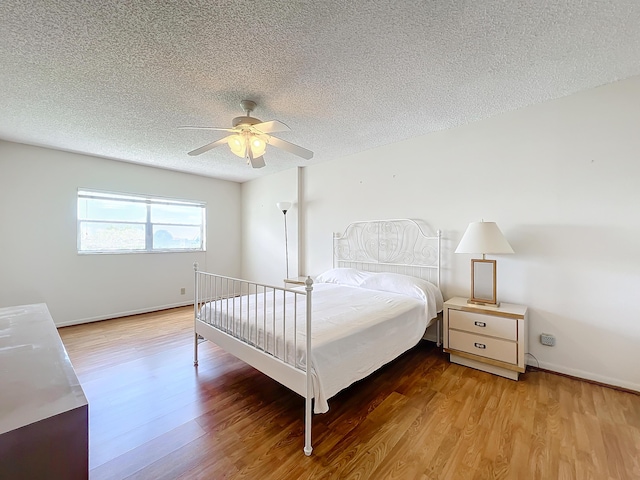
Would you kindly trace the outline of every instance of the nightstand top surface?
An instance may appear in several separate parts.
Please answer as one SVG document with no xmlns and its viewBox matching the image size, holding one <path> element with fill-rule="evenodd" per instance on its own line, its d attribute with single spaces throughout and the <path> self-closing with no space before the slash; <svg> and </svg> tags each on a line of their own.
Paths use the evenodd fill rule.
<svg viewBox="0 0 640 480">
<path fill-rule="evenodd" d="M 301 285 L 305 285 L 305 282 L 307 278 L 307 276 L 299 276 L 297 277 L 288 278 L 284 279 L 285 284 L 286 283 Z"/>
<path fill-rule="evenodd" d="M 498 312 L 524 316 L 527 311 L 527 307 L 522 305 L 501 302 L 499 307 L 471 304 L 467 303 L 468 298 L 460 297 L 453 297 L 445 302 L 445 306 L 456 308 L 459 307 L 463 307 L 468 310 L 482 312 Z"/>
</svg>

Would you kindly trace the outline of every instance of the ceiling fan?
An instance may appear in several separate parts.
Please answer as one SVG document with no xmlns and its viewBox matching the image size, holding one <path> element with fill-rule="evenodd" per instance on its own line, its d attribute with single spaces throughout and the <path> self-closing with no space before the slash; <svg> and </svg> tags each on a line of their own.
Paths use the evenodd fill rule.
<svg viewBox="0 0 640 480">
<path fill-rule="evenodd" d="M 263 155 L 266 149 L 267 144 L 279 148 L 308 160 L 313 157 L 314 152 L 268 134 L 276 132 L 290 131 L 288 126 L 277 120 L 263 122 L 256 118 L 249 116 L 256 107 L 256 103 L 249 100 L 244 100 L 240 102 L 246 115 L 237 117 L 232 120 L 232 128 L 195 126 L 181 126 L 180 129 L 200 129 L 230 132 L 232 134 L 189 152 L 188 155 L 194 156 L 199 155 L 224 144 L 228 144 L 232 152 L 239 157 L 247 159 L 249 164 L 254 168 L 261 168 L 265 166 Z"/>
</svg>

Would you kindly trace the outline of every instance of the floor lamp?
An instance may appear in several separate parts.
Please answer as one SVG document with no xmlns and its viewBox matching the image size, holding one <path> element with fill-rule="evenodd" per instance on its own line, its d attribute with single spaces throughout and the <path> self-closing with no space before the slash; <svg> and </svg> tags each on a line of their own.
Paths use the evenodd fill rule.
<svg viewBox="0 0 640 480">
<path fill-rule="evenodd" d="M 289 271 L 288 248 L 288 244 L 287 225 L 286 216 L 287 212 L 292 206 L 291 202 L 277 202 L 277 208 L 283 212 L 284 218 L 285 240 L 285 244 L 286 266 L 286 278 L 289 279 Z"/>
</svg>

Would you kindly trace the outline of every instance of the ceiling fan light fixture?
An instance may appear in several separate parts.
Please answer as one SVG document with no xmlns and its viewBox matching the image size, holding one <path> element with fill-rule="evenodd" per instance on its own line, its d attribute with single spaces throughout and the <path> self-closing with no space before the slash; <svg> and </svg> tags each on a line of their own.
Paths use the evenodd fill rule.
<svg viewBox="0 0 640 480">
<path fill-rule="evenodd" d="M 246 114 L 233 119 L 231 128 L 202 126 L 184 126 L 178 128 L 185 129 L 211 130 L 229 132 L 228 136 L 209 143 L 189 152 L 188 155 L 193 156 L 202 154 L 222 145 L 227 144 L 234 155 L 244 159 L 248 159 L 252 168 L 261 168 L 265 166 L 263 155 L 265 153 L 267 144 L 308 160 L 313 157 L 313 152 L 304 148 L 271 135 L 273 133 L 291 131 L 287 125 L 277 120 L 272 120 L 264 122 L 250 115 L 256 106 L 255 102 L 248 100 L 242 100 L 241 105 Z"/>
<path fill-rule="evenodd" d="M 232 135 L 228 137 L 228 144 L 232 152 L 236 155 L 241 158 L 245 158 L 246 150 L 246 144 L 245 140 L 241 135 L 237 134 L 238 135 Z"/>
<path fill-rule="evenodd" d="M 254 157 L 258 157 L 263 155 L 266 149 L 266 145 L 267 143 L 264 139 L 257 135 L 253 135 L 250 140 L 250 146 L 252 153 Z"/>
</svg>

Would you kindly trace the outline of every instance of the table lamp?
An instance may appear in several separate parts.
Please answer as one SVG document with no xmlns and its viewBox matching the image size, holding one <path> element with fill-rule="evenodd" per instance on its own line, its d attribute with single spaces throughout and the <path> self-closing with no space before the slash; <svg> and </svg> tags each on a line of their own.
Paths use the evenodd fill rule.
<svg viewBox="0 0 640 480">
<path fill-rule="evenodd" d="M 482 254 L 482 259 L 471 259 L 471 297 L 468 303 L 498 307 L 497 294 L 497 268 L 496 260 L 485 260 L 485 254 L 512 254 L 514 251 L 500 230 L 495 222 L 486 222 L 482 221 L 470 223 L 454 253 L 461 253 Z"/>
</svg>

